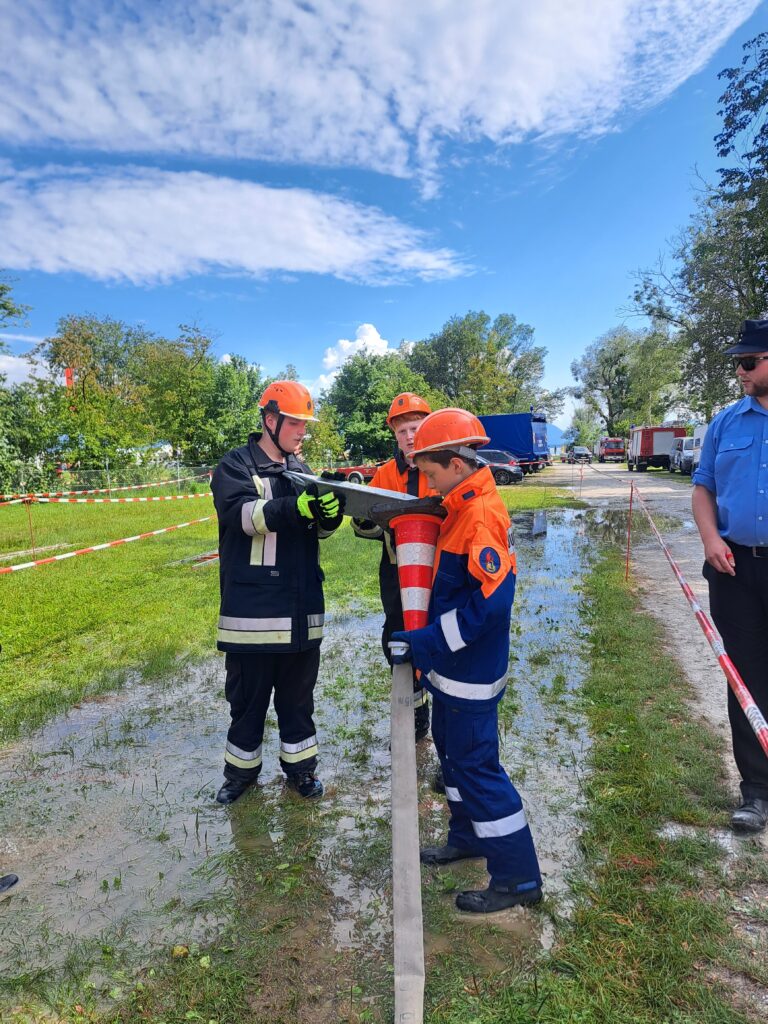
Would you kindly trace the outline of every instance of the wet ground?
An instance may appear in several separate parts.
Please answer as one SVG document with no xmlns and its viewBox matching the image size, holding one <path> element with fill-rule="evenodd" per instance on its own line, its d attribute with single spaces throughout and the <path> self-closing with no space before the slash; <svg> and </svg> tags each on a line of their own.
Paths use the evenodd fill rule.
<svg viewBox="0 0 768 1024">
<path fill-rule="evenodd" d="M 379 644 L 380 615 L 330 617 L 316 698 L 325 798 L 312 806 L 285 790 L 277 760 L 277 733 L 270 714 L 261 785 L 228 810 L 215 805 L 227 719 L 221 659 L 180 667 L 176 676 L 161 684 L 134 683 L 112 698 L 90 701 L 0 754 L 0 870 L 19 872 L 23 881 L 0 906 L 0 1014 L 32 993 L 44 1002 L 59 982 L 86 986 L 107 997 L 141 969 L 167 960 L 174 946 L 206 946 L 236 925 L 252 933 L 284 930 L 276 948 L 290 948 L 309 958 L 303 980 L 314 1022 L 341 1020 L 339 1007 L 353 989 L 360 1006 L 389 993 L 391 953 L 389 842 L 388 678 Z M 584 674 L 578 588 L 596 539 L 620 528 L 605 514 L 563 511 L 515 516 L 520 581 L 514 611 L 509 688 L 500 709 L 503 761 L 522 794 L 542 865 L 548 901 L 542 913 L 512 911 L 480 921 L 453 911 L 453 889 L 486 879 L 482 864 L 468 863 L 455 870 L 424 872 L 427 973 L 458 955 L 472 958 L 476 973 L 492 972 L 552 942 L 552 916 L 569 913 L 568 876 L 578 865 L 578 818 L 588 737 L 575 697 Z M 445 838 L 446 806 L 428 787 L 437 760 L 429 742 L 419 744 L 420 804 L 423 841 Z M 257 1014 L 279 1020 L 287 1005 L 285 972 L 264 973 Z M 305 1008 L 293 994 L 291 1005 L 298 1016 Z"/>
</svg>

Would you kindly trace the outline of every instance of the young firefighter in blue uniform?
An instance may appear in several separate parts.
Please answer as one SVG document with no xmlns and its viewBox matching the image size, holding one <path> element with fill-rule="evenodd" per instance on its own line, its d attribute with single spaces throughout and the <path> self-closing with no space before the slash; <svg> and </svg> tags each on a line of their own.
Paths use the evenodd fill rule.
<svg viewBox="0 0 768 1024">
<path fill-rule="evenodd" d="M 230 804 L 255 782 L 261 769 L 264 724 L 273 690 L 280 737 L 280 763 L 289 786 L 305 797 L 320 797 L 324 789 L 315 774 L 318 748 L 313 717 L 313 693 L 317 678 L 324 617 L 323 578 L 318 559 L 318 538 L 329 536 L 342 522 L 342 507 L 337 496 L 300 493 L 283 471 L 309 472 L 309 468 L 293 455 L 305 436 L 307 422 L 315 419 L 313 402 L 307 388 L 294 381 L 277 381 L 267 387 L 260 401 L 264 432 L 251 434 L 246 445 L 226 454 L 214 472 L 211 486 L 218 515 L 221 600 L 217 647 L 226 653 L 226 697 L 230 705 L 231 721 L 225 749 L 224 783 L 215 798 L 222 804 Z"/>
<path fill-rule="evenodd" d="M 491 881 L 485 890 L 459 892 L 455 902 L 459 909 L 471 912 L 493 912 L 517 905 L 537 903 L 542 897 L 542 881 L 533 842 L 520 797 L 499 761 L 497 707 L 505 689 L 509 654 L 510 613 L 514 597 L 516 565 L 508 514 L 499 496 L 490 469 L 478 466 L 475 447 L 489 443 L 479 419 L 462 409 L 443 409 L 428 416 L 420 425 L 414 441 L 413 458 L 430 485 L 443 495 L 448 515 L 442 522 L 436 552 L 428 625 L 422 629 L 394 633 L 393 640 L 406 642 L 410 649 L 396 660 L 410 660 L 423 673 L 425 684 L 433 696 L 432 735 L 441 763 L 451 817 L 446 845 L 421 849 L 422 863 L 445 864 L 466 858 L 485 857 Z"/>
</svg>

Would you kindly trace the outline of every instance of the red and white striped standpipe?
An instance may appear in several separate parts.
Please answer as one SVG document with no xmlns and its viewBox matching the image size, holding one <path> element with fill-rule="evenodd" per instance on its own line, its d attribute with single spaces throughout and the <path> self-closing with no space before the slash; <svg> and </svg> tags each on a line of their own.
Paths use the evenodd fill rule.
<svg viewBox="0 0 768 1024">
<path fill-rule="evenodd" d="M 413 681 L 411 665 L 401 664 L 393 668 L 391 749 L 392 771 L 392 845 L 395 1024 L 422 1024 L 425 980 L 418 823 L 417 787 L 413 705 Z M 427 514 L 415 513 L 396 516 L 390 523 L 395 535 L 399 579 L 405 630 L 413 630 L 426 626 L 432 585 L 433 570 L 440 518 Z"/>
<path fill-rule="evenodd" d="M 642 507 L 669 563 L 691 607 L 700 626 L 712 648 L 734 694 L 740 705 L 764 752 L 768 757 L 768 724 L 742 679 L 731 659 L 725 651 L 722 640 L 700 605 L 663 539 L 642 496 L 633 482 L 631 486 Z"/>
</svg>

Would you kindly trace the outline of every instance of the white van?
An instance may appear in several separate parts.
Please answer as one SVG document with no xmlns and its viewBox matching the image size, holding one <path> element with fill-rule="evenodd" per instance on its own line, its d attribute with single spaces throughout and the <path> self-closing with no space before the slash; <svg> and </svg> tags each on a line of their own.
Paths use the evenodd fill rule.
<svg viewBox="0 0 768 1024">
<path fill-rule="evenodd" d="M 695 427 L 693 434 L 692 470 L 695 472 L 700 460 L 701 453 L 701 449 L 709 424 L 703 424 Z"/>
</svg>

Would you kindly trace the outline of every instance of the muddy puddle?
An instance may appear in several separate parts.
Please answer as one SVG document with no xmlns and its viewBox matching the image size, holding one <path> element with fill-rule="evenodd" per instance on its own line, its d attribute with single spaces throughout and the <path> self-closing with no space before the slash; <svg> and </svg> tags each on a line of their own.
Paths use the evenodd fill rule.
<svg viewBox="0 0 768 1024">
<path fill-rule="evenodd" d="M 223 693 L 223 659 L 181 666 L 176 676 L 160 684 L 134 683 L 113 697 L 88 701 L 24 740 L 0 752 L 0 871 L 16 871 L 23 880 L 0 905 L 0 994 L 0 1010 L 19 1001 L 19 993 L 68 978 L 106 991 L 115 979 L 168 960 L 173 946 L 206 947 L 244 921 L 250 934 L 284 930 L 282 941 L 314 959 L 302 983 L 317 989 L 328 1020 L 339 1019 L 333 993 L 356 985 L 364 1001 L 391 988 L 388 677 L 379 645 L 380 614 L 330 617 L 316 699 L 325 798 L 311 806 L 285 790 L 278 764 L 278 737 L 273 713 L 269 716 L 260 786 L 228 810 L 212 799 L 221 780 L 223 742 L 228 719 Z M 513 623 L 509 689 L 500 709 L 503 762 L 522 794 L 538 851 L 550 903 L 540 914 L 515 910 L 480 921 L 453 911 L 453 890 L 486 880 L 482 862 L 424 873 L 425 934 L 428 968 L 462 947 L 480 973 L 493 973 L 525 950 L 547 948 L 553 943 L 552 915 L 569 913 L 568 877 L 579 866 L 578 833 L 588 736 L 575 696 L 584 677 L 584 631 L 579 618 L 580 584 L 596 540 L 619 527 L 590 513 L 559 510 L 515 515 L 519 578 Z M 446 807 L 428 784 L 438 762 L 429 741 L 418 746 L 422 839 L 443 840 L 446 828 Z"/>
</svg>

